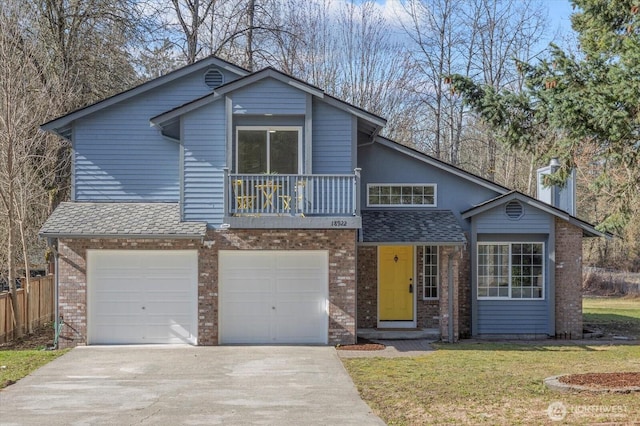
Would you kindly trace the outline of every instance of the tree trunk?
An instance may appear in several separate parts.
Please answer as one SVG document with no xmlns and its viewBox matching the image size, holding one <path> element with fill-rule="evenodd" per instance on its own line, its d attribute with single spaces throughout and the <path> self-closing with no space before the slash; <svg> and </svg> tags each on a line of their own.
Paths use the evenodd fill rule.
<svg viewBox="0 0 640 426">
<path fill-rule="evenodd" d="M 253 71 L 255 66 L 254 62 L 253 47 L 253 35 L 255 11 L 255 0 L 249 0 L 249 3 L 247 7 L 248 26 L 247 37 L 247 45 L 246 49 L 247 63 L 247 68 L 249 71 Z"/>
<path fill-rule="evenodd" d="M 26 318 L 24 319 L 28 335 L 33 333 L 30 311 L 31 309 L 31 304 L 29 299 L 31 287 L 30 286 L 30 270 L 27 239 L 25 231 L 24 220 L 19 220 L 19 228 L 22 251 L 24 262 L 25 277 L 23 282 L 23 291 L 24 297 L 23 301 L 26 307 Z"/>
<path fill-rule="evenodd" d="M 12 208 L 9 208 L 8 213 L 8 225 L 7 248 L 7 257 L 8 279 L 9 288 L 15 323 L 14 334 L 17 339 L 23 336 L 22 321 L 22 314 L 17 292 L 15 268 L 14 263 L 15 252 L 13 238 L 15 222 Z"/>
</svg>

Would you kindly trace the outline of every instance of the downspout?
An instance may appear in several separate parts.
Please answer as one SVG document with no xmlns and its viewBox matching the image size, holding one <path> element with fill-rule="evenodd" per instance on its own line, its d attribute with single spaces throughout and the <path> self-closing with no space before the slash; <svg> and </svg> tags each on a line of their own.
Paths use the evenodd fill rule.
<svg viewBox="0 0 640 426">
<path fill-rule="evenodd" d="M 454 314 L 453 303 L 454 299 L 453 294 L 453 258 L 454 252 L 448 253 L 448 275 L 447 273 L 448 279 L 448 343 L 453 343 L 455 342 L 453 334 L 454 330 L 454 326 L 453 322 Z"/>
<path fill-rule="evenodd" d="M 54 255 L 54 321 L 54 325 L 55 335 L 53 345 L 53 349 L 58 349 L 58 342 L 61 329 L 62 323 L 59 312 L 59 254 L 57 244 L 57 239 L 50 238 L 49 245 Z"/>
</svg>

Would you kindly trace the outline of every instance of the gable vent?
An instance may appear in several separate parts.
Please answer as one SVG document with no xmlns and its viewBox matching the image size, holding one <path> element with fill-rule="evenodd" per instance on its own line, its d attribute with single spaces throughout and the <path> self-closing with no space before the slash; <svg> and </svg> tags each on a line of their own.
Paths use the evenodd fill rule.
<svg viewBox="0 0 640 426">
<path fill-rule="evenodd" d="M 505 207 L 505 214 L 511 219 L 517 220 L 518 219 L 522 217 L 524 213 L 524 209 L 521 203 L 517 201 L 510 201 Z"/>
<path fill-rule="evenodd" d="M 214 89 L 222 85 L 223 83 L 223 75 L 219 70 L 215 69 L 209 69 L 205 74 L 204 79 L 205 83 L 209 88 Z"/>
</svg>

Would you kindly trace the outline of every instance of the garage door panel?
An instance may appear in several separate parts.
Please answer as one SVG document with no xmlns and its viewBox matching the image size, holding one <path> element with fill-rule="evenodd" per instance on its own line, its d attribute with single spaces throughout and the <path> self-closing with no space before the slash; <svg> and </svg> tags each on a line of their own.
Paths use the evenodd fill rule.
<svg viewBox="0 0 640 426">
<path fill-rule="evenodd" d="M 221 343 L 326 343 L 327 339 L 328 315 L 326 311 L 326 303 L 328 295 L 328 256 L 326 251 L 221 251 L 219 255 L 220 263 L 220 274 L 219 279 L 220 289 L 219 306 Z"/>
<path fill-rule="evenodd" d="M 178 251 L 120 250 L 109 251 L 103 250 L 90 250 L 88 254 L 87 262 L 88 274 L 88 325 L 89 343 L 196 343 L 197 335 L 197 252 L 193 250 Z"/>
</svg>

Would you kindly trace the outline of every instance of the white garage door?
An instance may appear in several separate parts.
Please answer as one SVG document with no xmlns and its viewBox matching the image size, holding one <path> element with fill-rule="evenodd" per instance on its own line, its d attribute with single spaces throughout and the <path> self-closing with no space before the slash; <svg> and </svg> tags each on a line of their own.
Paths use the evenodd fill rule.
<svg viewBox="0 0 640 426">
<path fill-rule="evenodd" d="M 184 343 L 197 344 L 197 250 L 173 251 L 113 250 L 89 250 L 87 256 L 88 301 L 88 344 L 103 344 Z"/>
<path fill-rule="evenodd" d="M 324 251 L 219 251 L 219 305 L 220 343 L 261 343 L 265 344 L 308 343 L 326 344 L 328 339 L 328 253 Z"/>
</svg>

